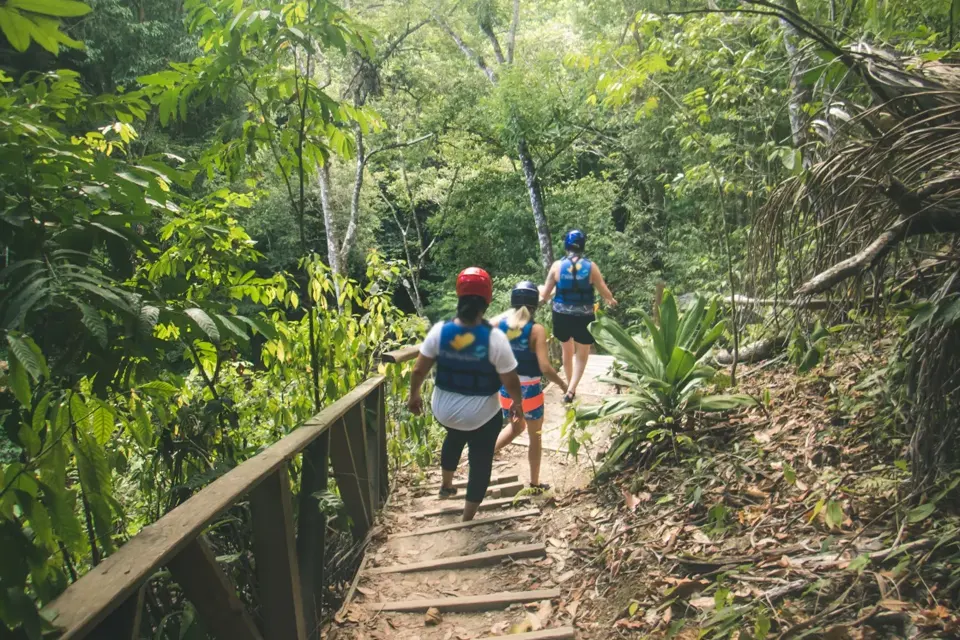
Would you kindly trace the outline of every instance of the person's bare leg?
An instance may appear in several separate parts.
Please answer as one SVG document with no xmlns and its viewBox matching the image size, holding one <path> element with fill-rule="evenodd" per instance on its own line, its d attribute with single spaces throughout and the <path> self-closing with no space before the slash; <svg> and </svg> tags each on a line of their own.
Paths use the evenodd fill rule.
<svg viewBox="0 0 960 640">
<path fill-rule="evenodd" d="M 572 338 L 562 344 L 562 350 L 563 368 L 567 382 L 571 381 L 573 372 L 575 344 Z"/>
<path fill-rule="evenodd" d="M 542 436 L 543 418 L 527 420 L 529 424 L 528 431 L 529 444 L 528 455 L 528 460 L 530 468 L 530 482 L 531 486 L 540 484 L 539 476 L 541 463 L 542 451 Z"/>
<path fill-rule="evenodd" d="M 569 380 L 568 391 L 568 395 L 574 395 L 585 370 L 591 349 L 591 345 L 583 345 L 578 343 L 575 345 L 576 351 L 574 361 L 574 367 L 573 374 Z"/>
<path fill-rule="evenodd" d="M 450 471 L 442 469 L 442 488 L 447 489 L 452 489 L 455 472 L 455 470 Z"/>
<path fill-rule="evenodd" d="M 464 522 L 473 520 L 479 508 L 480 504 L 481 503 L 477 502 L 465 501 L 464 505 L 464 509 L 462 519 Z"/>
<path fill-rule="evenodd" d="M 498 453 L 501 449 L 509 444 L 524 431 L 526 424 L 524 420 L 519 422 L 512 422 L 500 432 L 495 448 L 495 453 Z"/>
</svg>

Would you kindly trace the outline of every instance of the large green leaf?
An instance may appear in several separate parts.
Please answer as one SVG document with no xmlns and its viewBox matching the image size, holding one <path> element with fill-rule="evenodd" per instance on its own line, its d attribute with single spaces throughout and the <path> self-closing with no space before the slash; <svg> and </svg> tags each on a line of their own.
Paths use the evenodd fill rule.
<svg viewBox="0 0 960 640">
<path fill-rule="evenodd" d="M 638 371 L 645 374 L 656 374 L 647 355 L 640 344 L 614 321 L 606 316 L 602 316 L 590 324 L 590 332 L 604 348 L 613 355 Z"/>
<path fill-rule="evenodd" d="M 46 361 L 35 342 L 29 336 L 11 333 L 7 334 L 7 341 L 11 350 L 17 359 L 37 382 L 42 377 L 49 377 L 49 372 Z"/>
<path fill-rule="evenodd" d="M 665 290 L 660 309 L 660 325 L 663 336 L 664 346 L 664 354 L 668 357 L 664 361 L 664 365 L 668 364 L 669 360 L 672 356 L 674 348 L 677 344 L 677 338 L 679 326 L 679 320 L 678 311 L 675 298 L 669 290 Z"/>
<path fill-rule="evenodd" d="M 90 7 L 82 2 L 74 0 L 7 0 L 7 5 L 40 14 L 57 17 L 77 17 L 85 15 L 91 11 Z"/>
<path fill-rule="evenodd" d="M 98 444 L 102 446 L 109 442 L 112 436 L 115 425 L 114 416 L 112 412 L 103 402 L 98 399 L 93 399 L 88 402 L 87 406 L 90 413 L 90 417 L 91 431 Z"/>
<path fill-rule="evenodd" d="M 666 378 L 666 382 L 670 384 L 678 384 L 692 371 L 696 363 L 695 355 L 687 349 L 678 346 L 674 348 L 672 355 L 665 372 Z"/>
<path fill-rule="evenodd" d="M 11 357 L 8 364 L 9 370 L 7 375 L 8 385 L 12 390 L 17 401 L 25 408 L 30 409 L 32 402 L 32 395 L 29 374 L 17 358 Z"/>
<path fill-rule="evenodd" d="M 711 395 L 692 399 L 689 406 L 698 410 L 706 412 L 726 411 L 741 407 L 757 405 L 756 400 L 750 396 L 741 394 L 733 394 L 729 395 Z"/>
<path fill-rule="evenodd" d="M 81 303 L 80 307 L 82 315 L 81 322 L 97 340 L 102 348 L 106 348 L 108 341 L 108 334 L 107 327 L 99 311 L 88 305 Z"/>
<path fill-rule="evenodd" d="M 704 314 L 705 300 L 699 296 L 695 296 L 693 305 L 684 312 L 680 322 L 677 337 L 677 344 L 680 346 L 692 351 L 696 349 L 695 339 L 699 332 L 700 322 Z"/>
<path fill-rule="evenodd" d="M 206 312 L 199 308 L 190 308 L 185 310 L 185 314 L 193 321 L 195 325 L 209 337 L 212 342 L 219 345 L 220 339 L 220 332 L 215 322 Z"/>
<path fill-rule="evenodd" d="M 30 42 L 30 34 L 33 29 L 32 23 L 24 17 L 17 10 L 4 6 L 0 6 L 0 28 L 10 44 L 18 51 L 22 52 L 28 49 Z"/>
<path fill-rule="evenodd" d="M 641 317 L 649 333 L 650 337 L 659 365 L 654 369 L 650 369 L 646 372 L 649 375 L 658 375 L 659 371 L 669 362 L 669 354 L 667 353 L 663 333 L 651 317 L 646 313 L 641 311 Z"/>
</svg>

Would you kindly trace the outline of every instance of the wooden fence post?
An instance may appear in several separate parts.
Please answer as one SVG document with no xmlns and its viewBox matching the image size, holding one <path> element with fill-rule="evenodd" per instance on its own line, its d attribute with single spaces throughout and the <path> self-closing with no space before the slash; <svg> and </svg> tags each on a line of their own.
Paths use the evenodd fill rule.
<svg viewBox="0 0 960 640">
<path fill-rule="evenodd" d="M 381 438 L 381 395 L 383 391 L 382 385 L 364 399 L 364 423 L 366 438 L 366 455 L 368 476 L 370 480 L 370 491 L 372 509 L 371 514 L 382 506 L 384 500 L 383 493 L 381 468 L 382 464 Z"/>
<path fill-rule="evenodd" d="M 319 508 L 318 499 L 314 494 L 328 490 L 329 433 L 324 433 L 305 449 L 302 458 L 300 492 L 298 496 L 298 516 L 296 545 L 301 584 L 301 591 L 304 603 L 304 615 L 308 638 L 312 640 L 318 638 L 320 613 L 322 608 L 324 577 L 326 518 Z"/>
<path fill-rule="evenodd" d="M 218 640 L 262 640 L 262 636 L 237 595 L 236 588 L 219 566 L 215 556 L 208 543 L 201 537 L 191 542 L 172 559 L 167 565 L 172 575 L 184 593 L 197 610 L 204 625 Z"/>
<path fill-rule="evenodd" d="M 305 640 L 306 635 L 298 567 L 295 548 L 291 490 L 286 464 L 282 464 L 277 471 L 266 478 L 250 492 L 253 532 L 253 547 L 256 566 L 263 625 L 263 635 L 270 640 Z"/>
<path fill-rule="evenodd" d="M 115 638 L 119 640 L 134 640 L 140 637 L 140 625 L 146 586 L 145 582 L 139 589 L 130 596 L 99 625 L 95 633 L 104 638 Z"/>
<path fill-rule="evenodd" d="M 352 408 L 331 430 L 331 459 L 336 481 L 347 512 L 352 521 L 352 530 L 356 540 L 362 540 L 371 527 L 373 510 L 370 500 L 370 480 L 367 464 L 366 434 L 363 424 L 363 403 Z"/>
<path fill-rule="evenodd" d="M 379 476 L 379 503 L 381 507 L 385 504 L 388 497 L 390 489 L 389 480 L 389 461 L 387 445 L 387 430 L 386 393 L 386 384 L 384 381 L 379 387 L 377 397 L 377 403 L 378 407 L 377 416 L 378 436 L 379 458 L 379 467 L 375 471 Z"/>
</svg>

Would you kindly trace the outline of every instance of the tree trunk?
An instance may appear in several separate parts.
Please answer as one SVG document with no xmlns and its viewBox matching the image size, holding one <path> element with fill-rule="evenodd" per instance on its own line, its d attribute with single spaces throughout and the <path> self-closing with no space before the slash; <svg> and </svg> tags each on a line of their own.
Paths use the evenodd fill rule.
<svg viewBox="0 0 960 640">
<path fill-rule="evenodd" d="M 340 253 L 333 213 L 330 202 L 330 179 L 329 161 L 320 167 L 318 174 L 321 200 L 321 207 L 323 215 L 327 245 L 328 263 L 334 274 L 340 275 L 342 271 L 342 266 L 340 262 Z"/>
<path fill-rule="evenodd" d="M 554 261 L 553 249 L 550 231 L 535 165 L 524 138 L 518 144 L 518 154 L 524 175 L 534 217 L 544 273 L 548 272 Z"/>
<path fill-rule="evenodd" d="M 788 103 L 788 109 L 792 138 L 794 145 L 797 149 L 803 149 L 809 139 L 807 131 L 808 119 L 803 110 L 803 105 L 811 102 L 811 95 L 809 89 L 803 82 L 803 77 L 807 70 L 800 49 L 802 34 L 788 21 L 781 19 L 780 23 L 784 31 L 784 44 L 791 67 L 790 78 L 790 95 Z M 783 6 L 790 11 L 799 14 L 799 10 L 796 0 L 783 0 Z M 813 160 L 813 153 L 804 153 L 802 162 L 804 168 L 809 168 Z"/>
</svg>

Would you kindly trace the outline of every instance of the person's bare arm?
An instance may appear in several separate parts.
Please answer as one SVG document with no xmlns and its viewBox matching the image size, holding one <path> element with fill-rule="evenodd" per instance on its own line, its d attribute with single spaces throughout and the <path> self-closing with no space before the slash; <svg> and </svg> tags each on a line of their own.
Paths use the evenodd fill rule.
<svg viewBox="0 0 960 640">
<path fill-rule="evenodd" d="M 556 273 L 557 269 L 557 262 L 555 262 L 549 270 L 546 282 L 541 292 L 540 300 L 541 304 L 545 303 L 550 300 L 557 283 L 557 277 Z"/>
<path fill-rule="evenodd" d="M 540 370 L 547 379 L 556 384 L 566 393 L 567 389 L 567 384 L 559 375 L 550 362 L 547 345 L 547 337 L 545 329 L 542 325 L 536 324 L 531 333 L 531 338 L 537 358 Z"/>
<path fill-rule="evenodd" d="M 410 396 L 407 404 L 410 411 L 415 415 L 421 415 L 423 411 L 423 403 L 421 395 L 421 388 L 427 376 L 435 363 L 435 359 L 420 354 L 415 363 L 411 376 L 411 383 Z"/>
<path fill-rule="evenodd" d="M 607 286 L 597 265 L 594 263 L 591 270 L 590 281 L 593 286 L 597 289 L 608 306 L 613 307 L 618 304 L 612 293 Z"/>
</svg>

